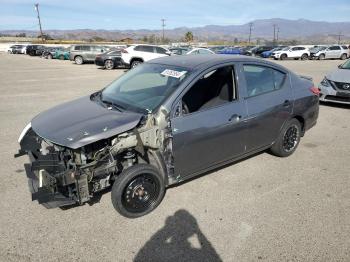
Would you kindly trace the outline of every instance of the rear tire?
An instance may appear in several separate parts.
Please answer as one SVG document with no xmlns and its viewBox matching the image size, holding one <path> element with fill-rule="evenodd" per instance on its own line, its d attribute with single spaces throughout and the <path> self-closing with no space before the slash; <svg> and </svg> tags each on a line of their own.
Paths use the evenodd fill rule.
<svg viewBox="0 0 350 262">
<path fill-rule="evenodd" d="M 301 136 L 301 124 L 297 119 L 293 118 L 294 119 L 289 120 L 282 129 L 277 139 L 270 149 L 271 153 L 276 156 L 281 157 L 287 157 L 294 153 L 299 144 Z"/>
<path fill-rule="evenodd" d="M 340 58 L 341 60 L 345 60 L 347 57 L 347 55 L 346 54 L 342 54 Z"/>
<path fill-rule="evenodd" d="M 114 62 L 110 59 L 109 59 L 105 61 L 104 64 L 105 69 L 110 70 L 114 69 Z"/>
<path fill-rule="evenodd" d="M 165 193 L 165 187 L 164 178 L 154 166 L 147 164 L 137 164 L 126 169 L 118 176 L 113 185 L 111 195 L 112 203 L 117 212 L 126 217 L 131 218 L 135 218 L 143 216 L 151 212 L 159 205 L 163 198 Z"/>
<path fill-rule="evenodd" d="M 306 61 L 304 60 L 308 60 L 308 55 L 306 53 L 301 56 L 301 60 Z"/>
<path fill-rule="evenodd" d="M 76 56 L 74 59 L 75 63 L 78 65 L 82 65 L 84 62 L 83 58 L 80 56 Z"/>
</svg>

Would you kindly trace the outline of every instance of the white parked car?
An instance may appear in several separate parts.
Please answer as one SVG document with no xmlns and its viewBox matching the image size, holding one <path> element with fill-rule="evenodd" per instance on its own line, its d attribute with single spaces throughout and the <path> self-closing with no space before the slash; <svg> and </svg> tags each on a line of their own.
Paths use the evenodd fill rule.
<svg viewBox="0 0 350 262">
<path fill-rule="evenodd" d="M 308 59 L 310 55 L 310 51 L 305 47 L 299 46 L 293 46 L 289 47 L 286 47 L 279 51 L 273 52 L 271 56 L 276 60 L 281 59 L 279 60 L 284 60 L 289 58 L 293 59 L 297 59 L 306 60 Z"/>
<path fill-rule="evenodd" d="M 159 46 L 151 45 L 140 44 L 138 45 L 132 45 L 125 49 L 121 49 L 121 56 L 123 63 L 131 68 L 135 67 L 141 63 L 157 58 L 167 56 L 168 56 L 172 53 L 169 50 Z"/>
<path fill-rule="evenodd" d="M 214 52 L 206 48 L 194 48 L 192 49 L 185 54 L 187 55 L 202 54 L 215 54 Z"/>
</svg>

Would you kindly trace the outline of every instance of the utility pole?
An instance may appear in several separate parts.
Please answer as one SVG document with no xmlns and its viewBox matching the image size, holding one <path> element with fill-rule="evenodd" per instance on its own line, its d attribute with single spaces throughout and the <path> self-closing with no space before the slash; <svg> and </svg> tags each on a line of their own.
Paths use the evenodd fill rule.
<svg viewBox="0 0 350 262">
<path fill-rule="evenodd" d="M 338 35 L 338 45 L 340 45 L 341 41 L 341 37 L 345 35 L 342 35 L 342 34 L 341 30 Z"/>
<path fill-rule="evenodd" d="M 273 24 L 273 44 L 277 43 L 276 42 L 276 31 L 277 25 L 275 24 Z"/>
<path fill-rule="evenodd" d="M 166 25 L 165 24 L 166 19 L 162 18 L 164 19 L 161 19 L 162 25 L 162 42 L 164 45 L 164 29 Z"/>
<path fill-rule="evenodd" d="M 251 23 L 253 22 L 249 23 L 249 36 L 248 43 L 250 44 L 251 43 L 251 39 L 252 31 L 253 23 Z"/>
<path fill-rule="evenodd" d="M 36 12 L 37 10 L 37 15 L 39 23 L 40 30 L 40 34 L 42 42 L 44 42 L 44 39 L 42 29 L 39 10 L 39 5 L 37 2 L 35 5 Z"/>
<path fill-rule="evenodd" d="M 279 37 L 280 29 L 281 28 L 277 27 L 277 32 L 276 41 L 278 45 Z"/>
</svg>

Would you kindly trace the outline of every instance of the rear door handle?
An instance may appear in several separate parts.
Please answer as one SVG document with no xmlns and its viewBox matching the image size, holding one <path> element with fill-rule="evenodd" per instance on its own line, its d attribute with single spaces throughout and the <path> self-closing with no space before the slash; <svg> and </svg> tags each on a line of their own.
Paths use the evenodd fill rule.
<svg viewBox="0 0 350 262">
<path fill-rule="evenodd" d="M 241 119 L 241 115 L 235 114 L 233 114 L 229 119 L 230 122 L 233 121 L 237 122 Z"/>
</svg>

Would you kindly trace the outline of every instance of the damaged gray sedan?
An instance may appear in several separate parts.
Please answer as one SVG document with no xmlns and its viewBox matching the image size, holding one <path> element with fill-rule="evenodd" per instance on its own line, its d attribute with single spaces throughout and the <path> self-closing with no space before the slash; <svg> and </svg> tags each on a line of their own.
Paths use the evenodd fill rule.
<svg viewBox="0 0 350 262">
<path fill-rule="evenodd" d="M 295 151 L 303 134 L 316 123 L 318 116 L 318 90 L 308 78 L 297 76 L 283 67 L 267 61 L 244 57 L 232 57 L 217 55 L 188 56 L 178 56 L 156 59 L 143 64 L 131 70 L 102 90 L 91 95 L 57 106 L 38 115 L 25 128 L 19 137 L 20 149 L 16 156 L 29 155 L 30 162 L 25 167 L 32 199 L 49 208 L 88 203 L 105 189 L 112 187 L 111 197 L 114 208 L 124 216 L 133 218 L 147 214 L 156 208 L 163 198 L 166 188 L 223 165 L 267 149 L 277 156 L 286 157 Z"/>
</svg>

